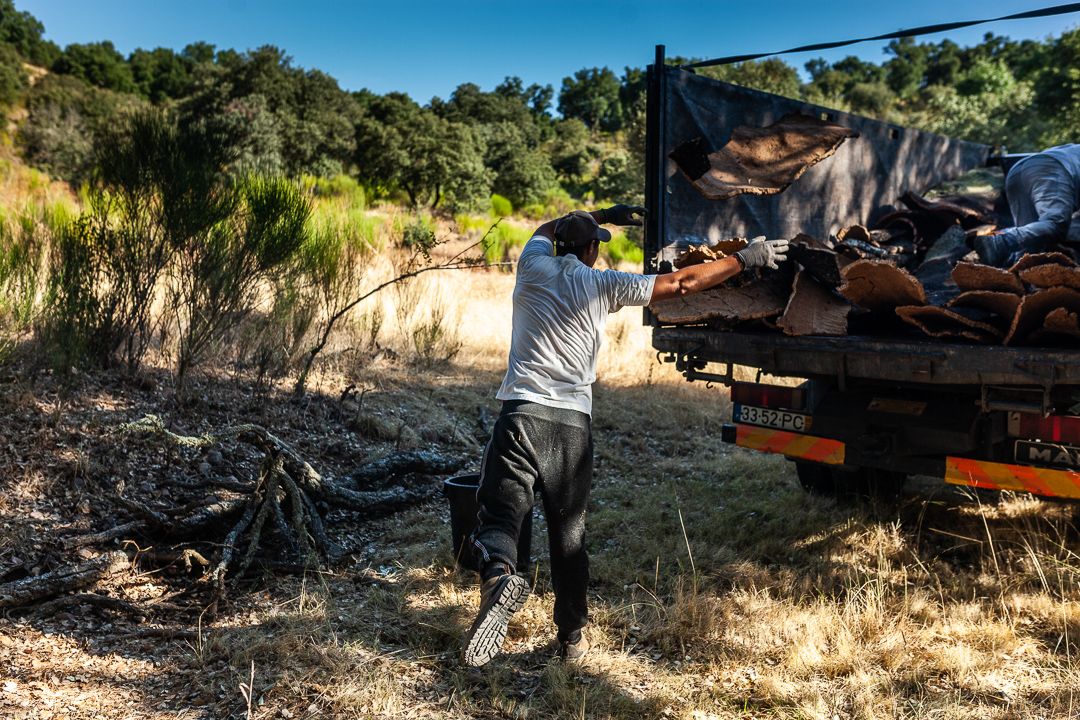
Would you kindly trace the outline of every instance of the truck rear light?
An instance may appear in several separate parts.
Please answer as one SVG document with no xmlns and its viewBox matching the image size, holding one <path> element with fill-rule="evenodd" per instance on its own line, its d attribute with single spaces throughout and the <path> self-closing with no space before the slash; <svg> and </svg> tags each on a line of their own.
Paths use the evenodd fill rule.
<svg viewBox="0 0 1080 720">
<path fill-rule="evenodd" d="M 1080 444 L 1080 416 L 1053 415 L 1046 417 L 1031 413 L 1011 412 L 1008 415 L 1008 436 L 1016 438 L 1031 439 Z"/>
<path fill-rule="evenodd" d="M 733 404 L 801 411 L 804 410 L 805 398 L 805 393 L 802 387 L 791 387 L 742 382 L 735 382 L 730 390 Z"/>
</svg>

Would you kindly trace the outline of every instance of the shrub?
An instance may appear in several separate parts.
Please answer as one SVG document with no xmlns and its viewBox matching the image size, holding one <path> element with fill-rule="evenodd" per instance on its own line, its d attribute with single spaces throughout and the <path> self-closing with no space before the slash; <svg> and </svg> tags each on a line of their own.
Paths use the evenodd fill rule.
<svg viewBox="0 0 1080 720">
<path fill-rule="evenodd" d="M 511 202 L 503 196 L 497 194 L 493 194 L 490 199 L 491 203 L 491 213 L 496 217 L 509 217 L 513 212 L 513 206 Z"/>
<path fill-rule="evenodd" d="M 433 367 L 450 361 L 459 353 L 463 345 L 458 328 L 447 321 L 443 302 L 441 298 L 437 297 L 429 300 L 431 307 L 425 318 L 414 323 L 411 328 L 410 334 L 415 363 L 423 367 Z"/>
<path fill-rule="evenodd" d="M 111 140 L 113 129 L 124 124 L 120 121 L 123 116 L 146 105 L 135 97 L 92 87 L 73 77 L 50 74 L 39 79 L 27 93 L 26 100 L 27 118 L 20 124 L 16 141 L 28 163 L 76 184 L 88 179 L 94 166 L 95 150 Z"/>
<path fill-rule="evenodd" d="M 36 318 L 40 288 L 44 272 L 47 246 L 42 231 L 43 225 L 60 222 L 59 217 L 67 211 L 62 205 L 42 209 L 26 208 L 13 220 L 0 219 L 0 331 L 5 335 L 17 335 L 29 329 Z"/>
<path fill-rule="evenodd" d="M 366 197 L 364 189 L 357 180 L 348 175 L 340 174 L 330 178 L 307 175 L 302 176 L 301 182 L 306 185 L 310 185 L 312 192 L 316 197 L 338 199 L 347 203 L 349 207 L 362 209 L 366 207 Z"/>
<path fill-rule="evenodd" d="M 109 364 L 118 354 L 131 370 L 139 365 L 152 334 L 151 306 L 159 279 L 178 250 L 201 244 L 211 228 L 233 213 L 235 203 L 218 172 L 224 152 L 191 127 L 181 130 L 169 115 L 153 110 L 134 114 L 129 121 L 109 134 L 96 153 L 96 183 L 84 193 L 88 208 L 77 220 L 58 224 L 49 287 L 44 335 L 54 342 L 64 364 Z"/>
<path fill-rule="evenodd" d="M 306 240 L 306 224 L 310 215 L 310 205 L 297 186 L 287 179 L 250 176 L 237 182 L 235 211 L 211 227 L 198 241 L 185 244 L 180 250 L 171 287 L 170 309 L 174 312 L 178 334 L 176 373 L 177 392 L 182 398 L 188 372 L 203 359 L 229 328 L 254 310 L 261 284 L 268 281 L 297 257 Z"/>
<path fill-rule="evenodd" d="M 532 235 L 531 230 L 502 221 L 488 236 L 483 245 L 484 256 L 487 263 L 492 264 L 509 261 L 510 256 L 510 249 L 523 247 Z"/>
<path fill-rule="evenodd" d="M 17 101 L 28 86 L 27 75 L 22 63 L 22 59 L 11 45 L 5 44 L 0 44 L 0 104 L 10 106 Z"/>
<path fill-rule="evenodd" d="M 644 259 L 644 253 L 642 248 L 621 231 L 613 234 L 609 242 L 601 244 L 601 249 L 612 265 L 624 262 L 642 266 Z"/>
<path fill-rule="evenodd" d="M 314 359 L 326 345 L 333 324 L 348 308 L 356 293 L 368 257 L 378 246 L 375 237 L 376 219 L 355 212 L 342 214 L 324 213 L 310 221 L 306 239 L 299 252 L 299 271 L 305 282 L 307 302 L 318 310 L 311 322 L 314 338 L 311 342 L 305 340 L 303 353 L 306 357 L 294 389 L 298 394 L 303 390 Z M 376 326 L 371 341 L 379 333 Z M 382 325 L 379 317 L 377 325 Z"/>
</svg>

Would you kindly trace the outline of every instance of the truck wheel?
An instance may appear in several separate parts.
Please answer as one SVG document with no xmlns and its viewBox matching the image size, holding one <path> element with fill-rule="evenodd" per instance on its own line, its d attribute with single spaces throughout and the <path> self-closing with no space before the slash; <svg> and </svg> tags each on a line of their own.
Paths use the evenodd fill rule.
<svg viewBox="0 0 1080 720">
<path fill-rule="evenodd" d="M 818 463 L 795 461 L 796 471 L 799 482 L 803 489 L 810 494 L 826 497 L 834 497 L 838 494 L 839 490 L 833 471 L 827 466 Z"/>
<path fill-rule="evenodd" d="M 796 470 L 800 484 L 808 493 L 821 496 L 852 500 L 861 498 L 873 501 L 895 502 L 899 497 L 906 475 L 902 473 L 863 467 L 851 469 L 840 469 L 816 463 L 796 461 Z"/>
</svg>

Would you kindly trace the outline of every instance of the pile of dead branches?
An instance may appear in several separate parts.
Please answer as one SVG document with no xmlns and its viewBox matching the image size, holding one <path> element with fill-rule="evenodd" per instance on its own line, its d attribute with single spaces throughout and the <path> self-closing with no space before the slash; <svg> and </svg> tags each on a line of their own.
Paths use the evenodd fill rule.
<svg viewBox="0 0 1080 720">
<path fill-rule="evenodd" d="M 83 562 L 0 585 L 0 608 L 22 606 L 92 586 L 138 565 L 182 563 L 186 569 L 201 571 L 198 580 L 218 599 L 225 593 L 228 579 L 242 577 L 255 561 L 272 569 L 307 570 L 334 564 L 348 552 L 332 538 L 327 526 L 329 512 L 341 509 L 361 518 L 376 517 L 432 497 L 438 491 L 430 476 L 455 472 L 465 461 L 430 451 L 413 451 L 394 454 L 361 467 L 350 478 L 336 479 L 319 474 L 293 447 L 260 425 L 239 424 L 199 436 L 186 436 L 169 430 L 159 417 L 150 415 L 122 427 L 119 434 L 149 434 L 180 447 L 205 450 L 230 442 L 250 446 L 259 456 L 257 475 L 246 483 L 233 478 L 208 480 L 206 497 L 201 503 L 169 508 L 156 507 L 147 499 L 114 498 L 130 518 L 97 533 L 64 538 L 63 546 L 92 556 Z M 358 488 L 385 485 L 388 478 L 423 477 L 427 480 L 370 490 Z M 113 549 L 120 540 L 131 540 L 128 551 Z"/>
</svg>

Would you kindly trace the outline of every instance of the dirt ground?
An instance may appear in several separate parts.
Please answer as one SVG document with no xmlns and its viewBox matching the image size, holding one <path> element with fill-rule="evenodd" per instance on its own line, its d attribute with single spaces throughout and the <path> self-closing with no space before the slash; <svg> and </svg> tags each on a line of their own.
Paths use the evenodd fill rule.
<svg viewBox="0 0 1080 720">
<path fill-rule="evenodd" d="M 154 549 L 116 541 L 136 559 L 131 571 L 95 591 L 137 609 L 136 613 L 88 603 L 11 610 L 0 619 L 0 718 L 691 718 L 1077 718 L 1080 549 L 1071 507 L 1024 497 L 966 494 L 928 478 L 911 483 L 897 505 L 847 504 L 806 496 L 788 462 L 723 445 L 718 433 L 730 410 L 724 390 L 686 383 L 655 360 L 638 312 L 630 308 L 611 320 L 595 393 L 596 476 L 589 517 L 593 653 L 580 665 L 560 663 L 545 649 L 553 634 L 544 522 L 535 517 L 533 595 L 511 626 L 506 655 L 480 671 L 460 666 L 460 639 L 478 602 L 475 578 L 453 568 L 446 503 L 441 497 L 366 523 L 338 510 L 331 515 L 331 532 L 349 550 L 344 562 L 321 573 L 290 574 L 263 569 L 236 583 L 215 613 L 205 605 L 196 567 L 141 571 L 136 556 Z M 75 558 L 59 539 L 112 527 L 129 517 L 114 497 L 181 504 L 201 497 L 207 476 L 247 478 L 255 469 L 242 447 L 225 446 L 219 458 L 167 446 L 160 438 L 119 433 L 118 426 L 154 412 L 178 430 L 194 435 L 240 421 L 261 423 L 293 445 L 322 473 L 343 477 L 364 462 L 404 448 L 436 448 L 475 468 L 493 418 L 508 338 L 510 275 L 479 271 L 431 281 L 461 330 L 462 350 L 450 364 L 426 371 L 409 363 L 390 338 L 372 350 L 345 337 L 321 368 L 306 399 L 295 401 L 283 387 L 260 391 L 242 367 L 222 366 L 202 375 L 194 404 L 176 407 L 165 370 L 151 366 L 134 379 L 117 373 L 61 375 L 13 369 L 0 380 L 0 573 L 40 573 Z"/>
</svg>

